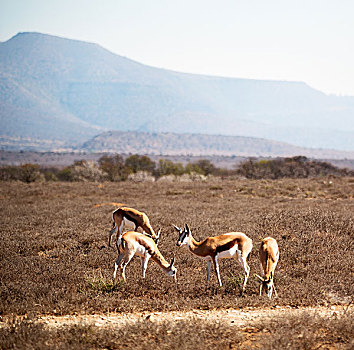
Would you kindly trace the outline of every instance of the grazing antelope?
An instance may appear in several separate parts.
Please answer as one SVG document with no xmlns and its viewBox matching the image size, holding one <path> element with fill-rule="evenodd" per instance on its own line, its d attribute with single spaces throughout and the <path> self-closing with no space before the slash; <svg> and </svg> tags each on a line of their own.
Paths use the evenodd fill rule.
<svg viewBox="0 0 354 350">
<path fill-rule="evenodd" d="M 148 262 L 150 258 L 158 264 L 163 269 L 165 273 L 173 277 L 176 281 L 176 276 L 177 270 L 174 266 L 174 259 L 173 257 L 170 265 L 162 255 L 153 239 L 141 233 L 132 231 L 128 231 L 122 235 L 120 244 L 118 248 L 119 255 L 115 263 L 114 280 L 119 266 L 121 268 L 123 280 L 126 281 L 125 272 L 126 267 L 132 258 L 136 255 L 141 257 L 142 271 L 142 277 L 145 278 L 145 274 Z"/>
<path fill-rule="evenodd" d="M 187 244 L 192 253 L 203 258 L 207 261 L 207 281 L 209 283 L 211 266 L 211 261 L 213 263 L 220 287 L 222 284 L 219 271 L 219 265 L 218 260 L 222 258 L 236 258 L 236 256 L 244 271 L 244 281 L 242 290 L 242 294 L 244 292 L 249 274 L 250 269 L 246 261 L 246 260 L 252 249 L 252 240 L 243 233 L 239 232 L 232 232 L 213 237 L 208 237 L 200 242 L 196 241 L 193 237 L 187 223 L 183 230 L 174 225 L 173 226 L 179 232 L 179 237 L 176 244 L 180 246 Z"/>
<path fill-rule="evenodd" d="M 116 243 L 118 249 L 119 244 L 119 240 L 122 234 L 124 223 L 130 222 L 135 225 L 134 231 L 137 231 L 137 228 L 140 227 L 142 228 L 145 234 L 151 237 L 158 243 L 159 235 L 160 235 L 160 231 L 156 234 L 151 226 L 148 218 L 146 214 L 135 209 L 127 207 L 121 207 L 116 210 L 112 213 L 113 226 L 109 233 L 109 239 L 108 246 L 111 246 L 111 238 L 113 233 L 117 232 L 117 236 Z"/>
<path fill-rule="evenodd" d="M 275 239 L 271 237 L 267 237 L 262 240 L 259 252 L 261 265 L 264 273 L 264 277 L 257 275 L 261 282 L 259 295 L 261 296 L 263 290 L 270 299 L 272 296 L 273 288 L 276 297 L 277 297 L 277 293 L 275 288 L 273 278 L 274 280 L 274 273 L 279 257 L 279 250 L 278 245 Z"/>
</svg>

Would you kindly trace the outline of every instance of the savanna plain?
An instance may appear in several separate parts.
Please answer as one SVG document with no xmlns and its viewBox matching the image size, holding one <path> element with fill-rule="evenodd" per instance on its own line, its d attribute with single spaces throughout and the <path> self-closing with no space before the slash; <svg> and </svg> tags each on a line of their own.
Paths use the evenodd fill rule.
<svg viewBox="0 0 354 350">
<path fill-rule="evenodd" d="M 1 228 L 0 253 L 0 316 L 0 349 L 145 349 L 153 347 L 157 349 L 248 349 L 253 348 L 276 349 L 353 349 L 354 317 L 352 306 L 354 290 L 354 177 L 332 177 L 325 178 L 269 180 L 223 179 L 185 182 L 120 182 L 92 183 L 43 182 L 38 183 L 0 182 Z M 108 233 L 112 226 L 111 213 L 119 205 L 127 205 L 145 212 L 155 230 L 161 228 L 160 251 L 168 262 L 174 257 L 177 270 L 177 283 L 150 259 L 145 280 L 141 276 L 140 259 L 134 257 L 126 269 L 127 282 L 123 283 L 118 273 L 117 281 L 113 280 L 114 262 L 117 257 L 116 248 L 108 248 Z M 188 224 L 196 240 L 232 231 L 244 231 L 253 241 L 253 248 L 248 261 L 251 271 L 245 294 L 240 295 L 243 278 L 242 268 L 236 260 L 228 259 L 219 261 L 223 286 L 219 287 L 213 270 L 209 285 L 206 284 L 206 263 L 184 248 L 175 246 L 178 236 L 172 225 L 182 226 Z M 261 238 L 273 236 L 279 244 L 280 259 L 275 272 L 275 281 L 278 297 L 271 300 L 259 294 L 259 282 L 253 274 L 261 274 L 258 252 Z M 246 315 L 241 323 L 238 315 Z"/>
</svg>

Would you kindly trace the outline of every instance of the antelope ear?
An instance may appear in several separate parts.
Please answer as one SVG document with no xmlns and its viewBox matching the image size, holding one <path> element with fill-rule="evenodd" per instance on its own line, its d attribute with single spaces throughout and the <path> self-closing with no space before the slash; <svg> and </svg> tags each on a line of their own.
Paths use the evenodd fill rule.
<svg viewBox="0 0 354 350">
<path fill-rule="evenodd" d="M 182 230 L 180 228 L 173 224 L 172 225 L 175 229 L 175 230 L 179 232 Z"/>
<path fill-rule="evenodd" d="M 261 281 L 263 282 L 264 280 L 264 278 L 263 278 L 257 274 L 255 274 L 255 278 L 256 277 Z"/>
<path fill-rule="evenodd" d="M 159 229 L 156 235 L 155 241 L 156 247 L 158 245 L 161 233 L 161 229 Z"/>
<path fill-rule="evenodd" d="M 190 234 L 190 230 L 187 224 L 185 224 L 185 229 L 186 229 L 188 234 Z"/>
</svg>

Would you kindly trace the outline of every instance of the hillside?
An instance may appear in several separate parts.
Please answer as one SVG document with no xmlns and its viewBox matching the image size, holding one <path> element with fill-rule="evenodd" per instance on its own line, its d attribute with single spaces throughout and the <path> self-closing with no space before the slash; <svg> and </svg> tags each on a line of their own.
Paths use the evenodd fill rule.
<svg viewBox="0 0 354 350">
<path fill-rule="evenodd" d="M 301 82 L 267 81 L 214 77 L 181 73 L 150 67 L 112 53 L 95 44 L 61 38 L 37 33 L 21 33 L 0 44 L 0 117 L 1 136 L 5 138 L 28 138 L 40 148 L 42 140 L 77 145 L 106 130 L 217 134 L 267 138 L 300 146 L 346 150 L 354 150 L 354 97 L 328 96 Z"/>
<path fill-rule="evenodd" d="M 204 156 L 202 155 L 257 157 L 283 157 L 301 155 L 309 157 L 324 159 L 354 159 L 354 152 L 350 152 L 320 149 L 314 149 L 298 147 L 285 143 L 258 138 L 231 136 L 196 134 L 154 133 L 110 131 L 98 135 L 83 144 L 79 149 L 86 152 L 113 152 L 127 154 L 131 153 L 157 155 L 179 155 Z"/>
</svg>

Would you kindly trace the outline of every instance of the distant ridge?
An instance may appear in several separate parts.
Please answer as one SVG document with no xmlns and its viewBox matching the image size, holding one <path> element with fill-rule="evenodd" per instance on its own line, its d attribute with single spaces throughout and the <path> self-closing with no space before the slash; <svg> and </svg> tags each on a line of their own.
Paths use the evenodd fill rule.
<svg viewBox="0 0 354 350">
<path fill-rule="evenodd" d="M 330 150 L 304 148 L 295 146 L 285 143 L 258 138 L 235 136 L 196 134 L 156 133 L 132 132 L 110 131 L 98 135 L 83 144 L 79 149 L 88 152 L 100 152 L 130 154 L 171 155 L 183 155 L 200 156 L 213 155 L 253 157 L 283 157 L 301 155 L 314 158 L 349 159 L 354 159 L 354 152 L 349 152 Z"/>
<path fill-rule="evenodd" d="M 36 147 L 41 147 L 41 139 L 48 150 L 48 139 L 55 144 L 76 147 L 99 133 L 109 130 L 224 135 L 239 135 L 274 140 L 304 147 L 334 149 L 354 151 L 354 97 L 329 96 L 312 88 L 305 83 L 299 82 L 228 78 L 182 73 L 148 66 L 115 54 L 96 44 L 38 33 L 19 33 L 8 41 L 0 43 L 0 137 L 14 149 L 25 139 L 28 145 L 33 141 Z"/>
</svg>

